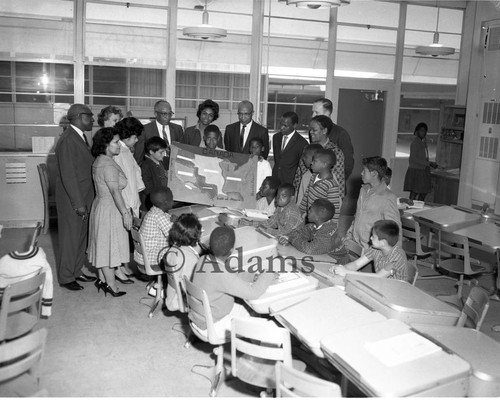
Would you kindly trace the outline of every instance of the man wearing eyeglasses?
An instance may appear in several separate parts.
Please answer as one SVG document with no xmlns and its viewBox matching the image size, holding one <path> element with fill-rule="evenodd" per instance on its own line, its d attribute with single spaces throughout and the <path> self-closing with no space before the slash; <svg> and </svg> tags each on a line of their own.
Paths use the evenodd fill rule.
<svg viewBox="0 0 500 400">
<path fill-rule="evenodd" d="M 94 161 L 85 132 L 92 130 L 94 119 L 90 108 L 83 104 L 73 104 L 69 109 L 67 115 L 69 125 L 61 135 L 55 149 L 57 168 L 55 197 L 57 209 L 59 246 L 56 256 L 57 275 L 59 284 L 68 289 L 74 291 L 84 289 L 77 281 L 84 282 L 91 282 L 97 278 L 82 274 L 82 268 L 85 262 L 85 252 L 87 247 L 88 221 L 89 214 L 95 194 L 92 178 L 92 165 Z"/>
<path fill-rule="evenodd" d="M 165 140 L 168 146 L 166 155 L 163 159 L 163 165 L 167 171 L 169 167 L 170 144 L 173 142 L 179 142 L 183 134 L 182 126 L 169 122 L 174 114 L 171 107 L 170 103 L 164 100 L 161 100 L 155 103 L 154 108 L 155 120 L 150 123 L 145 125 L 143 132 L 135 146 L 134 153 L 134 157 L 140 166 L 144 160 L 145 152 L 145 142 L 152 137 L 158 136 Z"/>
<path fill-rule="evenodd" d="M 257 137 L 261 138 L 265 146 L 262 155 L 266 160 L 269 152 L 269 138 L 268 129 L 252 120 L 254 111 L 253 105 L 250 101 L 246 100 L 239 103 L 237 113 L 239 121 L 226 126 L 224 137 L 224 146 L 226 151 L 248 154 L 250 153 L 249 147 L 252 139 Z"/>
</svg>

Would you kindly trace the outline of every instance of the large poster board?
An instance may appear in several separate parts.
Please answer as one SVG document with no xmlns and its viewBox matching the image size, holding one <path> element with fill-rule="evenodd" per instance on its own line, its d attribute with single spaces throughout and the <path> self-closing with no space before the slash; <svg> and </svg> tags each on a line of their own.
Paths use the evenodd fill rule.
<svg viewBox="0 0 500 400">
<path fill-rule="evenodd" d="M 173 193 L 174 200 L 179 201 L 240 209 L 246 208 L 255 209 L 256 205 L 256 190 L 257 158 L 248 155 L 218 150 L 213 150 L 173 142 L 170 148 L 169 185 Z"/>
</svg>

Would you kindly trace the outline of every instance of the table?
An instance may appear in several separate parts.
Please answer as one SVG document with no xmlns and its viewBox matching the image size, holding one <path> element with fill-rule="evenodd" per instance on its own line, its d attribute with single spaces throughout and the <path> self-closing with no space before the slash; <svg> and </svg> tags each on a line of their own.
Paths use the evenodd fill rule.
<svg viewBox="0 0 500 400">
<path fill-rule="evenodd" d="M 367 396 L 379 397 L 432 396 L 461 397 L 466 396 L 471 365 L 458 356 L 438 349 L 433 352 L 422 352 L 417 344 L 407 345 L 403 339 L 419 339 L 417 343 L 421 342 L 421 337 L 413 332 L 415 336 L 402 336 L 412 333 L 409 326 L 398 320 L 391 319 L 369 324 L 340 332 L 330 333 L 321 340 L 321 348 L 329 362 L 343 373 L 343 380 L 348 379 L 363 391 Z M 394 349 L 393 353 L 388 350 L 382 354 L 395 354 L 394 360 L 396 364 L 388 362 L 373 350 L 384 348 L 391 349 L 391 345 Z M 404 360 L 398 359 L 396 350 L 401 350 L 399 354 L 415 356 L 408 357 Z M 403 343 L 405 347 L 395 345 Z"/>
<path fill-rule="evenodd" d="M 439 300 L 407 282 L 391 279 L 381 278 L 377 277 L 372 274 L 354 275 L 347 274 L 346 277 L 346 294 L 352 297 L 366 306 L 381 313 L 388 318 L 395 318 L 407 323 L 421 323 L 454 326 L 457 322 L 460 315 L 460 311 L 454 307 Z"/>
<path fill-rule="evenodd" d="M 387 319 L 381 314 L 370 310 L 346 295 L 341 289 L 331 287 L 318 290 L 302 297 L 271 305 L 270 309 L 275 318 L 310 349 L 317 357 L 324 358 L 324 354 L 320 347 L 320 340 L 326 335 L 337 332 L 342 332 L 349 329 L 381 321 Z"/>
<path fill-rule="evenodd" d="M 442 206 L 413 213 L 413 217 L 420 223 L 431 228 L 443 231 L 451 232 L 476 224 L 480 221 L 481 216 L 471 211 L 470 213 L 462 210 L 459 210 L 450 206 Z"/>
<path fill-rule="evenodd" d="M 430 339 L 461 357 L 471 365 L 472 373 L 469 378 L 469 388 L 467 394 L 468 397 L 500 397 L 500 364 L 499 360 L 500 350 L 500 343 L 494 340 L 490 337 L 474 329 L 466 328 L 420 325 L 412 325 L 412 328 L 420 334 Z"/>
<path fill-rule="evenodd" d="M 500 226 L 495 223 L 489 222 L 487 223 L 479 223 L 456 230 L 453 231 L 456 234 L 468 237 L 470 245 L 484 250 L 490 252 L 494 252 L 500 249 Z"/>
</svg>

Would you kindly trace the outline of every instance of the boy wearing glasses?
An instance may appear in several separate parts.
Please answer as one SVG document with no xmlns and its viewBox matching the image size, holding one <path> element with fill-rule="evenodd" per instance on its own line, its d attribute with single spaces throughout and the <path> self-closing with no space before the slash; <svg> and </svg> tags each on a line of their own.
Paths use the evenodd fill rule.
<svg viewBox="0 0 500 400">
<path fill-rule="evenodd" d="M 268 129 L 252 120 L 254 111 L 253 104 L 249 101 L 246 100 L 239 103 L 237 115 L 239 121 L 226 126 L 224 137 L 224 144 L 225 150 L 231 152 L 249 154 L 250 152 L 250 143 L 253 138 L 260 137 L 264 144 L 264 148 L 262 152 L 263 159 L 267 159 L 269 151 L 269 138 Z"/>
<path fill-rule="evenodd" d="M 170 143 L 174 142 L 180 142 L 183 135 L 183 130 L 181 126 L 170 122 L 171 119 L 174 114 L 170 104 L 164 100 L 160 100 L 154 104 L 154 110 L 155 120 L 144 126 L 143 132 L 135 146 L 134 157 L 139 165 L 143 165 L 145 154 L 145 142 L 149 139 L 156 136 L 161 138 L 167 143 L 167 149 L 165 157 L 163 159 L 163 165 L 167 171 L 169 166 Z"/>
</svg>

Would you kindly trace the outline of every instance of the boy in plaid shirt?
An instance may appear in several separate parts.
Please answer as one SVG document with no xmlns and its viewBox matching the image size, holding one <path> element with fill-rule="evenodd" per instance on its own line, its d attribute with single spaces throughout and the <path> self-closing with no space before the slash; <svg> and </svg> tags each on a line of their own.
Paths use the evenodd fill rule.
<svg viewBox="0 0 500 400">
<path fill-rule="evenodd" d="M 329 254 L 338 259 L 344 259 L 347 254 L 343 246 L 342 241 L 337 234 L 337 224 L 333 219 L 335 212 L 335 206 L 326 199 L 316 199 L 311 206 L 307 217 L 308 223 L 302 223 L 296 230 L 292 231 L 289 235 L 280 237 L 279 242 L 284 245 L 291 244 L 300 251 L 307 254 Z"/>
<path fill-rule="evenodd" d="M 153 190 L 150 196 L 151 201 L 153 205 L 145 216 L 140 228 L 140 232 L 143 238 L 145 247 L 144 250 L 150 263 L 153 268 L 157 268 L 168 248 L 168 237 L 172 224 L 170 217 L 167 211 L 171 209 L 173 204 L 173 195 L 169 188 L 161 187 Z M 143 255 L 134 250 L 134 259 L 139 265 L 144 265 Z"/>
<path fill-rule="evenodd" d="M 408 282 L 407 259 L 405 252 L 398 246 L 399 234 L 400 229 L 397 223 L 391 220 L 378 220 L 373 224 L 371 239 L 372 246 L 366 250 L 362 256 L 356 260 L 343 266 L 339 265 L 331 268 L 331 272 L 333 272 L 337 275 L 344 276 L 348 273 L 360 274 L 352 271 L 357 271 L 371 261 L 374 263 L 375 274 L 380 277 L 402 280 Z"/>
</svg>

